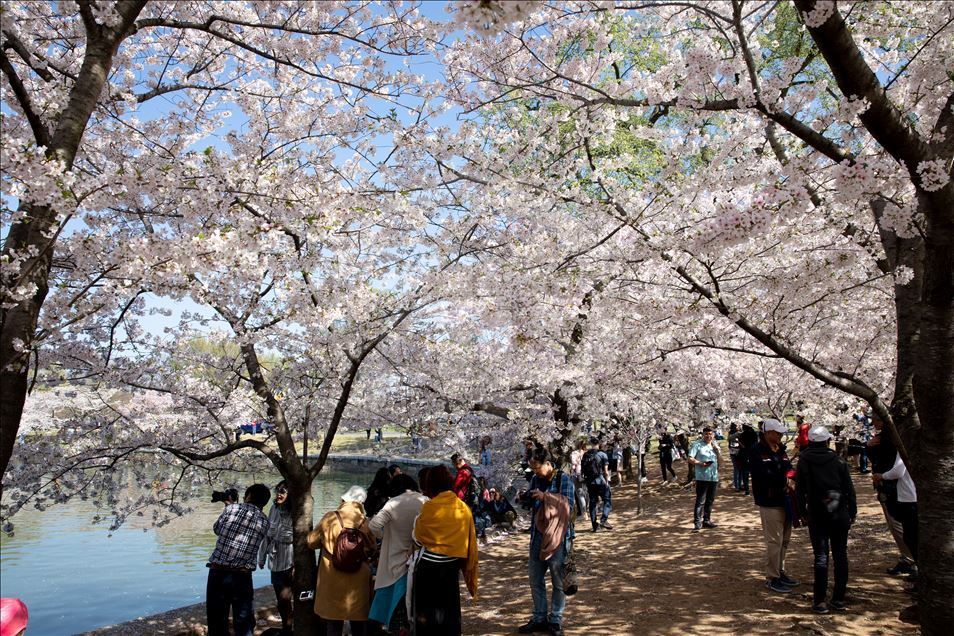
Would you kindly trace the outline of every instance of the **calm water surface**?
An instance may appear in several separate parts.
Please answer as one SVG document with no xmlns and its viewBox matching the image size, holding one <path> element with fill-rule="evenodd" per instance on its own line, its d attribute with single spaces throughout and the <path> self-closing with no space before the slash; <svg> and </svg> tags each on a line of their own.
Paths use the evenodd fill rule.
<svg viewBox="0 0 954 636">
<path fill-rule="evenodd" d="M 106 524 L 93 525 L 89 522 L 97 511 L 90 502 L 75 501 L 43 511 L 25 510 L 15 517 L 15 537 L 0 537 L 0 597 L 19 597 L 27 604 L 30 616 L 28 632 L 30 636 L 61 636 L 81 632 L 204 601 L 207 572 L 205 565 L 215 543 L 212 525 L 223 508 L 221 503 L 212 504 L 206 497 L 193 503 L 194 513 L 158 529 L 145 528 L 132 520 L 109 537 Z M 353 484 L 368 486 L 374 473 L 325 469 L 314 484 L 315 518 L 336 507 L 343 492 Z M 253 476 L 243 475 L 239 482 L 245 486 L 258 480 L 271 486 L 279 480 L 272 472 Z M 257 570 L 252 577 L 256 587 L 270 584 L 268 570 Z"/>
</svg>

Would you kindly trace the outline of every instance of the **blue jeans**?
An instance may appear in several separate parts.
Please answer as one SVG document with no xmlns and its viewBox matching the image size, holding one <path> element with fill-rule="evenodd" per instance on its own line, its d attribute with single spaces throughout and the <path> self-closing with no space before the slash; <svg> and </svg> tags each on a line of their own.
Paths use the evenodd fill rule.
<svg viewBox="0 0 954 636">
<path fill-rule="evenodd" d="M 587 490 L 589 501 L 589 515 L 594 529 L 597 525 L 597 498 L 602 499 L 603 504 L 600 522 L 605 524 L 612 509 L 611 498 L 611 490 L 608 484 L 601 478 L 595 483 L 587 484 Z"/>
<path fill-rule="evenodd" d="M 208 636 L 225 636 L 229 635 L 228 624 L 229 611 L 232 611 L 235 636 L 252 636 L 255 622 L 253 600 L 252 572 L 240 572 L 210 568 L 207 584 L 206 603 L 208 632 Z"/>
<path fill-rule="evenodd" d="M 542 561 L 539 556 L 542 538 L 540 534 L 536 534 L 530 545 L 529 564 L 529 578 L 532 598 L 534 606 L 532 620 L 536 622 L 561 623 L 566 602 L 566 598 L 563 587 L 564 583 L 563 565 L 567 552 L 567 539 L 550 559 Z M 548 608 L 548 602 L 545 584 L 545 575 L 549 571 L 552 589 L 552 598 Z"/>
</svg>

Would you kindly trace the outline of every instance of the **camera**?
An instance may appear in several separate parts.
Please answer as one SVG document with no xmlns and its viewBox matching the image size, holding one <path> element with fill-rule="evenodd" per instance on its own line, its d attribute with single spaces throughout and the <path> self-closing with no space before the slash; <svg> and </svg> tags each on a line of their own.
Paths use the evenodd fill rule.
<svg viewBox="0 0 954 636">
<path fill-rule="evenodd" d="M 227 503 L 239 501 L 238 494 L 238 490 L 234 488 L 230 488 L 223 491 L 213 491 L 211 501 L 212 503 L 221 502 Z"/>
</svg>

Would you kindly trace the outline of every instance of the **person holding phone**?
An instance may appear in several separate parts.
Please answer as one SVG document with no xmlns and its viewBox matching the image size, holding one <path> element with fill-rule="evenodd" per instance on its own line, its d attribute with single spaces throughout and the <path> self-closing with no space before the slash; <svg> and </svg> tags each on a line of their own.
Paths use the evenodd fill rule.
<svg viewBox="0 0 954 636">
<path fill-rule="evenodd" d="M 689 464 L 695 467 L 696 495 L 694 510 L 694 533 L 704 528 L 717 528 L 716 524 L 711 522 L 711 512 L 718 482 L 718 463 L 720 452 L 713 429 L 707 426 L 703 430 L 702 439 L 694 442 L 689 451 L 688 458 Z"/>
</svg>

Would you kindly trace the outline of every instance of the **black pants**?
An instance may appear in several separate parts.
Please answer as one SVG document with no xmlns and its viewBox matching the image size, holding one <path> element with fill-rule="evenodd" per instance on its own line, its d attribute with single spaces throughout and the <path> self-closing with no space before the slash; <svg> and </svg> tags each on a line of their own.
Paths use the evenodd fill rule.
<svg viewBox="0 0 954 636">
<path fill-rule="evenodd" d="M 459 636 L 462 632 L 459 579 L 460 560 L 438 563 L 423 558 L 418 561 L 414 577 L 412 596 L 415 616 L 415 633 L 419 636 Z"/>
<path fill-rule="evenodd" d="M 711 523 L 711 511 L 716 492 L 718 482 L 714 481 L 700 481 L 696 480 L 696 497 L 694 509 L 694 527 L 700 527 L 703 521 Z"/>
<path fill-rule="evenodd" d="M 225 636 L 229 634 L 228 625 L 229 612 L 232 611 L 234 631 L 236 636 L 252 636 L 255 619 L 254 614 L 252 576 L 251 572 L 242 572 L 211 568 L 209 572 L 206 596 L 207 623 L 209 636 Z"/>
<path fill-rule="evenodd" d="M 846 520 L 834 520 L 821 522 L 809 522 L 809 533 L 814 555 L 814 576 L 813 599 L 814 605 L 825 602 L 827 593 L 828 579 L 829 550 L 834 566 L 834 585 L 832 593 L 832 601 L 844 601 L 847 585 L 849 568 L 847 550 L 847 545 L 850 522 Z"/>
<path fill-rule="evenodd" d="M 905 503 L 899 502 L 893 502 L 889 513 L 902 524 L 903 540 L 910 551 L 916 564 L 918 559 L 918 514 L 916 502 Z"/>
<path fill-rule="evenodd" d="M 667 472 L 671 474 L 673 479 L 677 478 L 672 466 L 672 456 L 671 451 L 667 450 L 660 453 L 660 465 L 662 474 L 662 478 L 664 481 L 668 479 Z"/>
<path fill-rule="evenodd" d="M 286 636 L 291 636 L 293 629 L 293 587 L 292 568 L 287 570 L 271 572 L 271 582 L 275 592 L 278 610 L 281 617 L 283 633 Z"/>
</svg>

